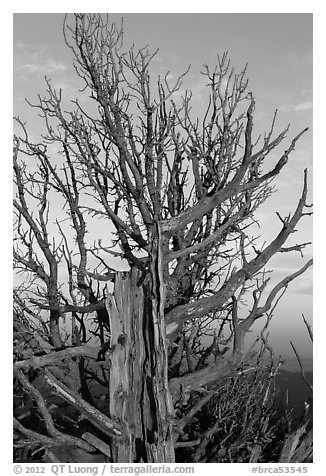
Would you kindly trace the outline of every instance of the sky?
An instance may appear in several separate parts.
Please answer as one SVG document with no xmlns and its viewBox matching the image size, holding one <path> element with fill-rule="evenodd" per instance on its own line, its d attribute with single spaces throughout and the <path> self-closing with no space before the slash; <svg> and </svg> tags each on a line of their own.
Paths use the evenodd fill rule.
<svg viewBox="0 0 326 476">
<path fill-rule="evenodd" d="M 256 100 L 254 127 L 256 136 L 268 130 L 275 109 L 278 109 L 278 132 L 290 122 L 291 127 L 286 141 L 279 150 L 281 154 L 289 145 L 292 138 L 306 126 L 310 129 L 302 138 L 291 156 L 284 173 L 275 183 L 278 190 L 259 211 L 261 243 L 272 238 L 280 230 L 280 223 L 276 216 L 276 211 L 284 216 L 294 209 L 302 189 L 303 170 L 308 167 L 309 200 L 312 200 L 312 14 L 237 13 L 229 14 L 216 13 L 124 14 L 125 42 L 126 48 L 133 43 L 138 47 L 148 46 L 153 51 L 160 48 L 153 62 L 153 79 L 169 71 L 171 75 L 181 74 L 191 63 L 191 68 L 184 82 L 184 87 L 193 91 L 193 110 L 200 115 L 205 103 L 205 80 L 200 73 L 204 62 L 212 66 L 216 63 L 216 54 L 228 51 L 233 66 L 238 72 L 248 63 L 249 88 Z M 14 14 L 14 83 L 13 110 L 27 125 L 33 136 L 39 133 L 41 124 L 26 103 L 25 98 L 35 102 L 37 95 L 45 92 L 44 75 L 50 77 L 54 86 L 61 87 L 66 98 L 73 99 L 78 93 L 79 84 L 72 66 L 71 53 L 64 43 L 62 32 L 63 14 Z M 291 339 L 302 357 L 309 357 L 312 351 L 311 344 L 301 317 L 303 312 L 308 322 L 312 323 L 312 270 L 309 271 L 292 283 L 276 311 L 270 329 L 270 339 L 276 353 L 281 353 L 285 358 L 294 356 L 288 341 Z M 303 258 L 297 253 L 277 255 L 272 262 L 274 271 L 273 278 L 275 283 L 300 268 L 312 255 L 312 248 L 308 247 Z M 290 244 L 312 241 L 312 219 L 304 216 Z M 119 22 L 122 15 L 112 14 L 109 19 Z"/>
</svg>

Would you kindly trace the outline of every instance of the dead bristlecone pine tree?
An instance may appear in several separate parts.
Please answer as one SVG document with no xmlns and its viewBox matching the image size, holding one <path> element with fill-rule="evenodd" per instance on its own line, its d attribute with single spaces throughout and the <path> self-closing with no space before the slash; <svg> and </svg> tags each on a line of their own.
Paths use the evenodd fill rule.
<svg viewBox="0 0 326 476">
<path fill-rule="evenodd" d="M 275 134 L 276 114 L 271 119 L 270 129 L 257 141 L 260 131 L 254 131 L 255 98 L 248 88 L 245 69 L 236 75 L 226 54 L 218 56 L 216 66 L 203 66 L 202 76 L 208 104 L 201 119 L 193 118 L 191 93 L 181 87 L 185 75 L 156 77 L 151 70 L 155 56 L 148 49 L 124 48 L 123 27 L 112 24 L 103 14 L 76 14 L 65 17 L 63 37 L 71 53 L 76 75 L 76 101 L 72 101 L 46 77 L 46 90 L 31 106 L 44 122 L 38 138 L 31 134 L 22 118 L 16 117 L 14 142 L 15 214 L 14 259 L 17 282 L 14 293 L 14 447 L 16 460 L 144 462 L 172 463 L 184 448 L 190 448 L 198 461 L 207 461 L 214 456 L 211 443 L 219 425 L 208 420 L 203 434 L 193 431 L 198 414 L 216 396 L 221 385 L 252 366 L 245 351 L 245 338 L 255 322 L 268 317 L 287 286 L 311 266 L 311 260 L 278 282 L 266 271 L 269 261 L 278 253 L 303 253 L 306 244 L 287 243 L 303 217 L 312 213 L 307 202 L 307 171 L 303 175 L 303 184 L 296 208 L 279 217 L 279 227 L 269 242 L 258 247 L 256 210 L 272 195 L 274 177 L 287 173 L 287 163 L 305 129 L 289 140 L 287 129 Z"/>
</svg>

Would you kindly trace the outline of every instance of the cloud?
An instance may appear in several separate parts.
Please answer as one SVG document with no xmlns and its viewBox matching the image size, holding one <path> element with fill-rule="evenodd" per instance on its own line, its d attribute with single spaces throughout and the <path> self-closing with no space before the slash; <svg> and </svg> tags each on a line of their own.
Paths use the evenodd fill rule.
<svg viewBox="0 0 326 476">
<path fill-rule="evenodd" d="M 308 295 L 312 295 L 313 293 L 313 285 L 312 281 L 305 283 L 301 285 L 299 285 L 295 291 L 296 293 Z"/>
<path fill-rule="evenodd" d="M 270 268 L 273 269 L 272 278 L 270 285 L 273 286 L 288 276 L 299 270 L 308 260 L 307 256 L 302 260 L 294 256 L 290 258 L 290 255 L 287 261 L 282 266 L 281 262 L 278 266 L 276 263 Z M 313 271 L 311 266 L 302 274 L 290 282 L 287 292 L 293 294 L 307 295 L 311 295 L 313 291 Z M 290 259 L 293 259 L 292 264 Z"/>
<path fill-rule="evenodd" d="M 294 104 L 284 104 L 279 107 L 279 111 L 286 112 L 291 112 L 293 111 L 298 112 L 305 111 L 309 111 L 313 109 L 313 102 L 311 101 L 305 101 L 296 105 Z"/>
<path fill-rule="evenodd" d="M 46 44 L 34 46 L 28 45 L 24 43 L 19 43 L 15 45 L 14 56 L 15 73 L 23 76 L 23 79 L 27 75 L 42 74 L 42 76 L 46 75 L 61 74 L 67 71 L 69 66 L 64 62 L 55 58 Z"/>
<path fill-rule="evenodd" d="M 20 65 L 20 69 L 26 72 L 31 74 L 38 73 L 48 74 L 59 73 L 66 71 L 68 67 L 67 65 L 60 61 L 57 61 L 53 59 L 49 59 L 42 62 L 35 63 L 31 62 Z"/>
<path fill-rule="evenodd" d="M 191 94 L 191 106 L 195 103 L 200 106 L 202 106 L 206 105 L 206 102 L 208 97 L 205 93 L 207 91 L 205 87 L 202 83 L 198 83 L 186 88 L 185 87 L 181 87 L 176 91 L 173 93 L 172 98 L 174 101 L 181 100 L 181 98 L 185 97 L 186 93 Z"/>
<path fill-rule="evenodd" d="M 302 111 L 311 110 L 313 107 L 313 102 L 311 101 L 305 101 L 299 104 L 294 108 L 296 112 L 297 111 Z"/>
</svg>

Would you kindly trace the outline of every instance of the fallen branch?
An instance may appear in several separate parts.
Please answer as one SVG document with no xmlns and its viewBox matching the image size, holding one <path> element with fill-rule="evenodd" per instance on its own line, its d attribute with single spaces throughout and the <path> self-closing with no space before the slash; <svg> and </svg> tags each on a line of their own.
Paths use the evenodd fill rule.
<svg viewBox="0 0 326 476">
<path fill-rule="evenodd" d="M 62 383 L 54 377 L 54 376 L 49 370 L 45 369 L 44 374 L 45 382 L 53 389 L 55 393 L 81 412 L 87 420 L 88 420 L 96 427 L 111 437 L 122 438 L 124 434 L 120 424 L 117 422 L 109 418 L 84 400 Z"/>
<path fill-rule="evenodd" d="M 88 432 L 85 432 L 82 436 L 82 438 L 90 444 L 95 448 L 96 448 L 102 453 L 105 455 L 112 461 L 112 456 L 111 449 L 108 445 L 98 438 L 92 434 Z"/>
<path fill-rule="evenodd" d="M 96 303 L 83 306 L 70 305 L 60 306 L 47 305 L 33 299 L 29 299 L 31 303 L 36 305 L 41 309 L 45 310 L 58 311 L 62 314 L 69 312 L 74 312 L 83 314 L 88 313 L 90 313 L 99 310 L 105 309 L 105 303 L 104 301 L 100 301 Z"/>
<path fill-rule="evenodd" d="M 91 358 L 96 360 L 101 347 L 96 348 L 87 346 L 79 346 L 65 349 L 60 351 L 40 356 L 34 356 L 28 359 L 18 361 L 14 364 L 16 368 L 30 368 L 28 367 L 38 368 L 53 364 L 61 360 L 69 358 L 82 357 L 86 357 Z"/>
</svg>

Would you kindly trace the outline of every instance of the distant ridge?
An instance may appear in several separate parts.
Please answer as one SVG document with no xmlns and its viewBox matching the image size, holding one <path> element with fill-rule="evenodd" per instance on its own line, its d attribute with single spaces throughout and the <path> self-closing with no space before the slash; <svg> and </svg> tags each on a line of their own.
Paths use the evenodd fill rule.
<svg viewBox="0 0 326 476">
<path fill-rule="evenodd" d="M 290 372 L 299 372 L 300 374 L 300 367 L 298 362 L 296 358 L 284 358 L 284 362 L 281 368 L 283 370 Z M 313 372 L 313 359 L 311 358 L 302 358 L 301 361 L 305 372 Z"/>
<path fill-rule="evenodd" d="M 294 425 L 295 426 L 303 412 L 305 407 L 304 403 L 308 401 L 311 397 L 311 393 L 310 390 L 303 380 L 300 372 L 284 370 L 280 370 L 276 378 L 276 383 L 280 392 L 280 397 L 282 402 L 285 403 L 286 396 L 286 392 L 288 392 L 288 410 L 292 410 L 292 417 Z M 313 372 L 305 370 L 305 377 L 309 383 L 313 383 Z"/>
</svg>

